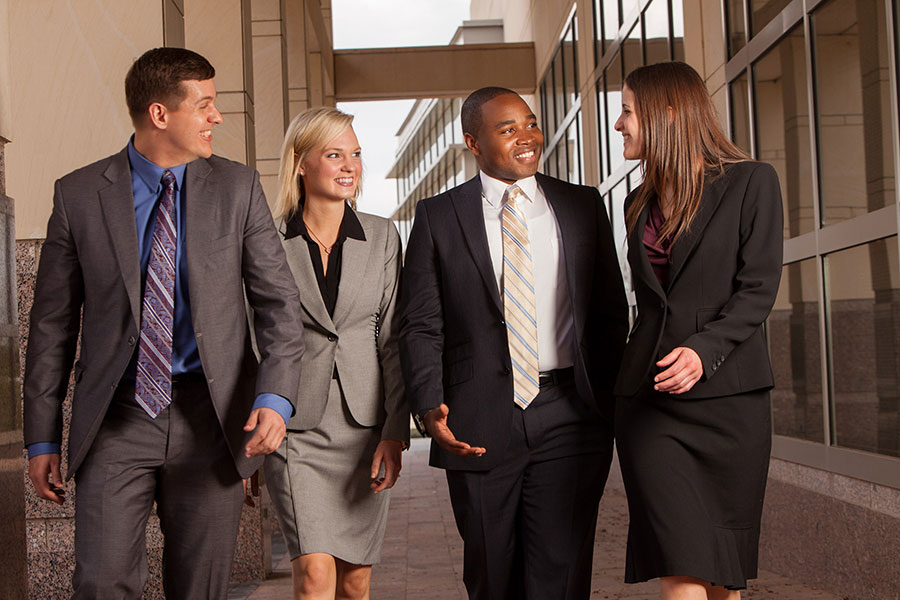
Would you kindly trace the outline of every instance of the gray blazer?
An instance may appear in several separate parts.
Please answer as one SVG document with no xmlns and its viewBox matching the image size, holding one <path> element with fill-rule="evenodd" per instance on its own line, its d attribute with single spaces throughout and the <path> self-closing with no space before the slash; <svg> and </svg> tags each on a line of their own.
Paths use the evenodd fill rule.
<svg viewBox="0 0 900 600">
<path fill-rule="evenodd" d="M 409 420 L 399 359 L 397 322 L 395 312 L 401 269 L 401 248 L 398 232 L 390 220 L 363 213 L 356 213 L 366 237 L 364 241 L 349 237 L 343 242 L 340 283 L 333 320 L 329 315 L 318 287 L 306 240 L 301 236 L 283 240 L 288 262 L 296 280 L 303 308 L 304 346 L 296 412 L 289 423 L 288 430 L 304 430 L 316 427 L 322 419 L 335 364 L 339 375 L 340 385 L 352 416 L 361 426 L 381 426 L 381 438 L 409 442 Z"/>
<path fill-rule="evenodd" d="M 141 277 L 130 167 L 126 149 L 69 174 L 56 182 L 53 207 L 39 264 L 26 359 L 24 390 L 24 443 L 62 442 L 62 407 L 80 333 L 81 354 L 74 366 L 75 384 L 69 440 L 69 479 L 74 474 L 88 451 L 137 345 L 141 306 Z M 243 449 L 251 434 L 242 430 L 258 393 L 276 393 L 294 403 L 303 348 L 298 291 L 288 267 L 255 170 L 214 155 L 188 164 L 185 176 L 185 248 L 192 318 L 200 357 L 218 419 L 239 472 L 245 478 L 258 468 L 263 458 L 246 459 Z M 255 336 L 262 359 L 259 365 L 252 350 L 244 294 L 254 312 Z"/>
</svg>

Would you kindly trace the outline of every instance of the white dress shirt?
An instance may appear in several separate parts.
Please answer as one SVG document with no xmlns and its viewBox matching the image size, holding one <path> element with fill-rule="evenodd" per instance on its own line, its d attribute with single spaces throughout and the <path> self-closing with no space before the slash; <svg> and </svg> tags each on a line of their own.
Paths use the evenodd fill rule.
<svg viewBox="0 0 900 600">
<path fill-rule="evenodd" d="M 572 366 L 574 362 L 574 325 L 567 285 L 561 236 L 555 216 L 534 176 L 516 182 L 522 191 L 516 203 L 524 215 L 527 223 L 533 262 L 538 340 L 539 370 L 545 371 Z M 501 213 L 508 184 L 480 172 L 482 186 L 484 219 L 491 258 L 501 300 L 503 296 L 502 268 L 503 261 L 502 220 Z"/>
</svg>

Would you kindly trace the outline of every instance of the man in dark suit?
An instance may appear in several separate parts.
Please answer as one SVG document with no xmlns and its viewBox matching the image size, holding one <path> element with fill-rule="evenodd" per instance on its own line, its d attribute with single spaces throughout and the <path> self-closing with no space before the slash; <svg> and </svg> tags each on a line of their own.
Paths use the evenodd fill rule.
<svg viewBox="0 0 900 600">
<path fill-rule="evenodd" d="M 60 504 L 65 501 L 60 468 L 62 405 L 80 334 L 80 358 L 74 365 L 75 387 L 68 444 L 68 477 L 77 483 L 74 598 L 140 598 L 147 574 L 144 531 L 154 500 L 165 540 L 163 566 L 167 598 L 225 598 L 243 499 L 242 483 L 281 442 L 297 390 L 303 341 L 299 297 L 255 171 L 211 154 L 212 129 L 223 120 L 215 107 L 214 69 L 202 56 L 185 49 L 158 47 L 134 62 L 126 78 L 126 99 L 136 132 L 124 150 L 58 179 L 39 267 L 27 351 L 24 390 L 24 425 L 30 476 L 39 496 Z M 253 311 L 253 325 L 261 363 L 253 355 L 244 294 Z"/>
<path fill-rule="evenodd" d="M 446 469 L 454 516 L 465 544 L 464 580 L 471 599 L 498 600 L 505 598 L 588 598 L 596 514 L 611 460 L 613 400 L 611 393 L 627 333 L 627 307 L 609 222 L 597 190 L 536 174 L 544 140 L 532 111 L 516 93 L 502 88 L 483 88 L 471 94 L 462 107 L 462 125 L 467 146 L 475 156 L 482 173 L 460 186 L 419 203 L 407 249 L 401 297 L 401 357 L 412 413 L 432 437 L 431 465 Z"/>
</svg>

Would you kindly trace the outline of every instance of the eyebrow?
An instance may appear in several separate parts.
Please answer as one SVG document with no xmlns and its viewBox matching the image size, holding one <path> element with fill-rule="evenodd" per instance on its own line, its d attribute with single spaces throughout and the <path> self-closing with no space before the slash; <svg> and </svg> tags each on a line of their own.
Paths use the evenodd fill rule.
<svg viewBox="0 0 900 600">
<path fill-rule="evenodd" d="M 337 152 L 344 151 L 344 149 L 343 148 L 333 147 L 329 148 L 325 148 L 324 151 L 326 152 L 339 151 Z M 361 151 L 361 147 L 357 146 L 353 151 Z"/>
<path fill-rule="evenodd" d="M 513 120 L 507 120 L 496 123 L 494 127 L 497 128 L 508 125 L 513 124 L 517 121 Z M 526 120 L 536 120 L 536 114 L 530 113 L 526 116 Z"/>
</svg>

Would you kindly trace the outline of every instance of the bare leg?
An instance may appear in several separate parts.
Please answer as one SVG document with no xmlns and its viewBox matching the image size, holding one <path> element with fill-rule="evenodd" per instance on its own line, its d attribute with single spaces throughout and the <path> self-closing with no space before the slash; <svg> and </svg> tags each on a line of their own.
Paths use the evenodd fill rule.
<svg viewBox="0 0 900 600">
<path fill-rule="evenodd" d="M 369 600 L 369 593 L 370 581 L 372 569 L 371 565 L 357 565 L 345 562 L 339 559 L 335 559 L 337 567 L 337 587 L 335 596 L 336 600 Z"/>
<path fill-rule="evenodd" d="M 739 590 L 729 590 L 721 586 L 713 586 L 708 582 L 696 578 L 684 576 L 661 577 L 661 600 L 740 600 L 741 595 Z"/>
<path fill-rule="evenodd" d="M 337 577 L 337 571 L 334 557 L 325 553 L 313 553 L 300 556 L 292 561 L 292 583 L 294 600 L 333 600 L 335 597 Z"/>
</svg>

